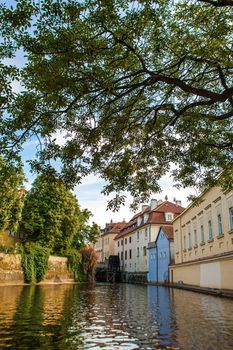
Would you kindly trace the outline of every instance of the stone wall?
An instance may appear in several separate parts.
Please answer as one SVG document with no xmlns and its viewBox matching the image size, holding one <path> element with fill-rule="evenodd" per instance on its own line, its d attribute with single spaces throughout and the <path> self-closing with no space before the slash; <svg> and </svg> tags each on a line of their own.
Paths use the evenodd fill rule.
<svg viewBox="0 0 233 350">
<path fill-rule="evenodd" d="M 0 253 L 0 284 L 20 284 L 24 283 L 23 277 L 23 273 L 21 265 L 21 255 L 17 254 L 10 254 Z M 42 283 L 50 283 L 55 282 L 62 283 L 72 282 L 74 281 L 73 277 L 73 273 L 67 269 L 67 258 L 61 257 L 49 256 L 49 266 L 48 271 Z"/>
<path fill-rule="evenodd" d="M 10 254 L 0 253 L 0 283 L 11 284 L 22 284 L 23 282 L 23 273 L 21 265 L 21 255 L 17 254 Z"/>
<path fill-rule="evenodd" d="M 50 256 L 49 258 L 48 265 L 48 270 L 47 274 L 46 274 L 43 282 L 70 282 L 74 281 L 74 277 L 73 272 L 70 272 L 67 267 L 67 258 L 63 257 Z"/>
</svg>

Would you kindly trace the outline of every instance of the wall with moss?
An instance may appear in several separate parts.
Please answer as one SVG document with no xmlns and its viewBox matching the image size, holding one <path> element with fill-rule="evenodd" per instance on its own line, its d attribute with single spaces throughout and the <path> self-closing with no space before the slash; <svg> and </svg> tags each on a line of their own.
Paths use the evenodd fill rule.
<svg viewBox="0 0 233 350">
<path fill-rule="evenodd" d="M 0 283 L 13 284 L 22 284 L 24 280 L 23 273 L 21 265 L 21 255 L 19 254 L 10 254 L 0 253 Z"/>
<path fill-rule="evenodd" d="M 18 242 L 20 241 L 18 237 L 15 237 L 9 236 L 8 231 L 0 231 L 0 246 L 13 246 Z"/>
<path fill-rule="evenodd" d="M 24 283 L 23 271 L 21 264 L 21 254 L 10 254 L 0 253 L 0 284 L 20 284 Z M 67 269 L 67 258 L 61 257 L 50 256 L 48 263 L 48 270 L 42 283 L 44 282 L 48 283 L 57 282 L 73 282 L 73 273 Z"/>
</svg>

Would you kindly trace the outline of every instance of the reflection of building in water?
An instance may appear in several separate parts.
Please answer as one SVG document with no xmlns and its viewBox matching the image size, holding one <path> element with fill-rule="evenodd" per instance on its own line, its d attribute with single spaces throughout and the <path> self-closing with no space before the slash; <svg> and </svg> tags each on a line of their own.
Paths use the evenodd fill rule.
<svg viewBox="0 0 233 350">
<path fill-rule="evenodd" d="M 196 293 L 173 289 L 173 312 L 176 323 L 176 336 L 179 341 L 179 345 L 181 349 L 215 350 L 216 349 L 233 349 L 233 340 L 232 336 L 233 332 L 233 324 L 232 320 L 233 306 L 232 300 Z"/>
<path fill-rule="evenodd" d="M 148 286 L 148 301 L 150 312 L 149 311 L 151 328 L 157 333 L 157 337 L 160 345 L 163 346 L 173 344 L 173 346 L 177 346 L 175 331 L 175 321 L 173 311 L 173 290 L 168 288 L 153 286 Z"/>
</svg>

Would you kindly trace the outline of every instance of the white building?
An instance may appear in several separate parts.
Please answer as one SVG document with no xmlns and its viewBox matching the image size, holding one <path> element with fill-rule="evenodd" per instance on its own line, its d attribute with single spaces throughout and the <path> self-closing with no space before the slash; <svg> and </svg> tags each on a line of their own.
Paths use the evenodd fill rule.
<svg viewBox="0 0 233 350">
<path fill-rule="evenodd" d="M 181 201 L 174 203 L 167 201 L 159 201 L 152 199 L 150 205 L 143 205 L 142 210 L 131 219 L 119 233 L 115 238 L 115 250 L 120 259 L 121 267 L 124 271 L 130 272 L 147 273 L 148 271 L 148 243 L 156 241 L 160 226 L 172 226 L 172 220 L 181 213 L 184 209 L 181 205 Z"/>
</svg>

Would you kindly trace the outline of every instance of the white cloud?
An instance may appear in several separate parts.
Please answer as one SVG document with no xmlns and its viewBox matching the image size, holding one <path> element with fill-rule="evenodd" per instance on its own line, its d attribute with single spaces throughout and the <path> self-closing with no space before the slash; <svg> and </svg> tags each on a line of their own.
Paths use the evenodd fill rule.
<svg viewBox="0 0 233 350">
<path fill-rule="evenodd" d="M 72 138 L 72 134 L 67 132 L 68 131 L 62 130 L 58 130 L 57 132 L 53 133 L 51 137 L 52 139 L 56 139 L 56 144 L 60 146 L 64 146 L 66 142 Z"/>
<path fill-rule="evenodd" d="M 114 212 L 107 210 L 107 203 L 113 196 L 107 197 L 100 193 L 104 185 L 104 181 L 98 176 L 90 175 L 84 180 L 82 185 L 76 187 L 75 192 L 82 209 L 87 208 L 94 214 L 90 221 L 94 221 L 95 222 L 102 227 L 104 227 L 106 222 L 110 222 L 111 218 L 114 221 L 121 221 L 124 219 L 128 222 L 134 214 L 130 209 L 130 205 L 132 202 L 132 197 L 128 194 L 127 194 L 125 206 L 121 207 L 118 212 Z M 196 194 L 194 190 L 190 188 L 184 189 L 178 189 L 173 187 L 172 181 L 169 174 L 168 174 L 160 179 L 160 183 L 162 188 L 162 193 L 156 193 L 152 194 L 151 198 L 160 199 L 164 200 L 166 195 L 168 196 L 168 200 L 172 202 L 175 197 L 177 200 L 181 200 L 182 206 L 186 207 L 189 203 L 187 197 L 191 194 Z M 139 212 L 141 209 L 141 203 L 138 210 Z"/>
</svg>

